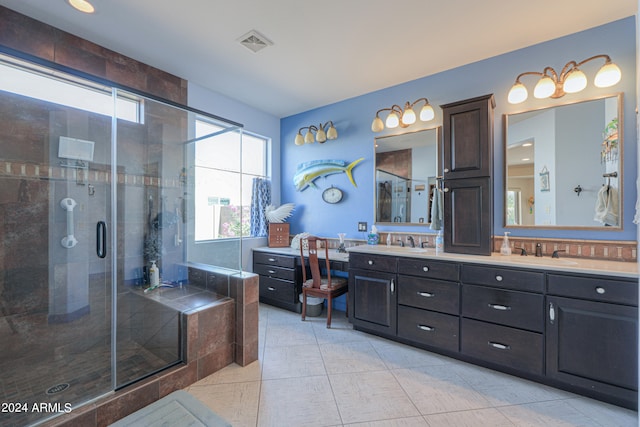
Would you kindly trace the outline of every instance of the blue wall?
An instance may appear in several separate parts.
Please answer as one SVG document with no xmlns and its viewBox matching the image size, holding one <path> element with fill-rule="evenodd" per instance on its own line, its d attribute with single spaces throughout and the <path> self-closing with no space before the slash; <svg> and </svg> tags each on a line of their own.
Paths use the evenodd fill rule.
<svg viewBox="0 0 640 427">
<path fill-rule="evenodd" d="M 551 106 L 608 94 L 624 92 L 624 218 L 623 231 L 602 231 L 535 229 L 510 229 L 513 236 L 616 240 L 636 240 L 636 226 L 632 223 L 636 198 L 637 157 L 635 108 L 636 104 L 635 88 L 636 82 L 635 16 L 612 23 L 443 72 L 282 119 L 281 124 L 281 189 L 282 203 L 295 202 L 296 208 L 290 221 L 292 233 L 309 232 L 328 237 L 336 237 L 339 232 L 347 232 L 347 238 L 364 238 L 365 234 L 357 231 L 357 221 L 366 221 L 371 227 L 374 219 L 373 201 L 374 193 L 374 153 L 373 142 L 375 137 L 399 133 L 398 128 L 375 134 L 369 128 L 377 110 L 426 96 L 437 112 L 435 120 L 426 124 L 417 123 L 406 129 L 412 131 L 443 124 L 439 105 L 493 93 L 496 101 L 494 128 L 494 234 L 501 235 L 504 230 L 503 199 L 504 178 L 503 163 L 503 114 Z M 546 65 L 558 71 L 570 60 L 580 61 L 597 54 L 608 54 L 621 68 L 623 75 L 622 81 L 612 88 L 599 89 L 592 86 L 592 79 L 602 62 L 598 60 L 585 65 L 583 69 L 590 80 L 588 88 L 577 94 L 569 94 L 559 99 L 536 100 L 532 95 L 524 104 L 510 105 L 506 100 L 507 94 L 517 75 L 526 71 L 542 71 Z M 352 161 L 361 157 L 366 159 L 355 167 L 353 175 L 358 188 L 353 187 L 344 174 L 337 174 L 316 180 L 319 190 L 310 188 L 298 193 L 293 184 L 293 176 L 299 163 L 312 160 L 333 159 Z M 337 140 L 298 146 L 294 144 L 295 135 L 300 127 L 327 122 L 333 120 L 340 135 Z M 333 184 L 346 192 L 343 201 L 336 205 L 328 205 L 321 200 L 321 190 Z M 378 229 L 400 232 L 429 232 L 428 227 L 412 226 L 382 226 Z M 531 95 L 536 78 L 530 77 L 525 82 Z"/>
</svg>

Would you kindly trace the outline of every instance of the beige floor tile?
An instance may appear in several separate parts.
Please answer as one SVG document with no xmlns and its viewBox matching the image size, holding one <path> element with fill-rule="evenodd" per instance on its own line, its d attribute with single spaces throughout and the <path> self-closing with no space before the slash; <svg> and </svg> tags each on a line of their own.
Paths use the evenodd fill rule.
<svg viewBox="0 0 640 427">
<path fill-rule="evenodd" d="M 389 369 L 395 369 L 424 366 L 443 365 L 451 363 L 450 358 L 406 345 L 387 340 L 381 341 L 370 341 L 373 347 Z"/>
<path fill-rule="evenodd" d="M 199 386 L 217 384 L 232 383 L 245 382 L 260 381 L 262 376 L 261 361 L 255 361 L 244 367 L 233 363 L 193 384 L 192 386 Z"/>
<path fill-rule="evenodd" d="M 306 345 L 316 345 L 317 341 L 314 334 L 312 324 L 303 322 L 293 321 L 288 323 L 277 323 L 268 326 L 265 339 L 265 348 L 277 346 Z"/>
<path fill-rule="evenodd" d="M 198 386 L 192 385 L 185 390 L 201 401 L 217 414 L 229 422 L 235 427 L 255 427 L 258 413 L 258 407 L 260 388 L 260 382 L 254 382 L 206 385 Z"/>
<path fill-rule="evenodd" d="M 603 425 L 614 425 L 620 427 L 636 427 L 640 425 L 638 421 L 638 412 L 584 397 L 578 397 L 566 400 L 567 404 L 588 416 Z"/>
<path fill-rule="evenodd" d="M 360 423 L 349 424 L 345 424 L 344 427 L 430 427 L 422 416 L 416 417 L 401 418 L 389 420 L 376 421 Z"/>
<path fill-rule="evenodd" d="M 465 411 L 450 412 L 438 414 L 428 415 L 424 417 L 429 427 L 513 427 L 514 425 L 510 420 L 497 410 L 493 408 L 480 409 Z"/>
<path fill-rule="evenodd" d="M 369 342 L 364 341 L 360 342 L 354 342 L 331 344 L 326 344 L 320 347 L 323 360 L 328 374 L 385 370 L 386 366 Z"/>
<path fill-rule="evenodd" d="M 310 376 L 326 375 L 326 371 L 324 365 L 319 346 L 315 344 L 310 345 L 279 347 L 268 347 L 265 351 L 263 362 L 262 380 Z"/>
<path fill-rule="evenodd" d="M 571 404 L 565 401 L 551 401 L 496 408 L 514 424 L 519 427 L 571 427 L 575 426 L 586 427 L 601 427 L 603 425 L 574 408 Z M 615 424 L 608 423 L 604 426 L 613 427 Z"/>
<path fill-rule="evenodd" d="M 384 371 L 347 373 L 329 376 L 342 419 L 345 424 L 360 422 L 384 420 L 407 417 L 412 417 L 420 415 L 418 411 L 390 371 Z"/>
<path fill-rule="evenodd" d="M 473 389 L 447 365 L 396 370 L 392 371 L 421 414 L 425 415 L 446 412 L 485 408 L 490 406 L 489 402 L 479 393 Z"/>
<path fill-rule="evenodd" d="M 328 378 L 323 376 L 307 377 L 286 379 L 266 380 L 262 382 L 257 426 L 264 427 L 305 426 L 324 426 L 341 425 L 341 421 Z"/>
</svg>

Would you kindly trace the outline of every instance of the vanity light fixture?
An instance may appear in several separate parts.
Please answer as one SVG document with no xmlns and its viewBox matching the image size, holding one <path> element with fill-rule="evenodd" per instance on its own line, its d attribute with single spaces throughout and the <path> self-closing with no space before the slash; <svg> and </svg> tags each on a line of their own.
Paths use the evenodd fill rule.
<svg viewBox="0 0 640 427">
<path fill-rule="evenodd" d="M 314 142 L 323 143 L 329 140 L 337 139 L 338 135 L 337 131 L 331 120 L 323 124 L 319 124 L 317 127 L 313 125 L 300 128 L 295 138 L 295 144 L 300 145 L 309 144 Z M 305 128 L 307 131 L 303 138 L 302 132 Z M 316 132 L 315 137 L 312 131 Z M 329 126 L 327 130 L 324 129 Z"/>
<path fill-rule="evenodd" d="M 541 99 L 550 97 L 555 99 L 563 96 L 567 93 L 575 93 L 584 89 L 587 85 L 587 79 L 585 74 L 578 68 L 590 61 L 600 58 L 604 59 L 605 63 L 600 69 L 596 75 L 594 81 L 595 86 L 601 88 L 609 87 L 618 83 L 621 78 L 621 71 L 619 67 L 613 63 L 608 55 L 601 54 L 590 57 L 580 62 L 570 61 L 564 66 L 559 74 L 551 67 L 545 67 L 543 72 L 525 72 L 518 75 L 514 84 L 508 94 L 508 101 L 512 104 L 517 104 L 525 101 L 528 96 L 528 91 L 522 82 L 521 84 L 520 78 L 526 75 L 534 75 L 541 76 L 534 89 L 534 97 Z"/>
<path fill-rule="evenodd" d="M 373 132 L 380 132 L 386 127 L 391 129 L 396 127 L 399 125 L 404 128 L 416 122 L 417 119 L 416 114 L 413 108 L 418 102 L 424 101 L 425 104 L 420 111 L 419 119 L 424 122 L 432 120 L 435 116 L 435 113 L 427 98 L 420 98 L 412 103 L 406 102 L 404 108 L 404 109 L 395 104 L 391 107 L 378 110 L 372 124 L 371 128 Z M 379 116 L 379 114 L 384 111 L 390 111 L 384 123 Z"/>
<path fill-rule="evenodd" d="M 81 12 L 90 14 L 94 13 L 95 9 L 94 7 L 89 1 L 85 0 L 67 0 L 67 1 L 72 7 Z"/>
</svg>

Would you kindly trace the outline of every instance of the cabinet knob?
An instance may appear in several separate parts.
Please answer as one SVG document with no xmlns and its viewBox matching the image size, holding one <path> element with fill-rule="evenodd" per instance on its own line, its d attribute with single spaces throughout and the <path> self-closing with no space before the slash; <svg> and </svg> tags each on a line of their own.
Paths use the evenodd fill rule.
<svg viewBox="0 0 640 427">
<path fill-rule="evenodd" d="M 428 272 L 429 271 L 429 267 L 428 266 L 424 266 L 423 269 L 424 272 Z"/>
<path fill-rule="evenodd" d="M 373 260 L 368 260 L 368 265 L 373 265 L 374 264 Z"/>
<path fill-rule="evenodd" d="M 449 192 L 449 188 L 445 187 L 443 188 L 443 192 L 445 192 L 445 193 Z"/>
<path fill-rule="evenodd" d="M 449 168 L 444 168 L 443 171 L 444 173 L 448 173 L 449 172 Z"/>
<path fill-rule="evenodd" d="M 503 276 L 499 275 L 496 275 L 495 277 L 496 281 L 500 282 L 503 281 Z"/>
<path fill-rule="evenodd" d="M 603 293 L 604 295 L 606 291 L 605 288 L 601 287 L 596 287 L 596 289 L 595 289 L 597 293 L 602 295 Z"/>
</svg>

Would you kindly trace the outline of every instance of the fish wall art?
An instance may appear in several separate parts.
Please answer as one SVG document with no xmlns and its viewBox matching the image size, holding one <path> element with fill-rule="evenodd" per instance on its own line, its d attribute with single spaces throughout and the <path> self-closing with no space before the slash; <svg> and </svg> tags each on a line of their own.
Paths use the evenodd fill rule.
<svg viewBox="0 0 640 427">
<path fill-rule="evenodd" d="M 317 160 L 306 162 L 299 164 L 293 178 L 294 184 L 297 191 L 302 191 L 308 187 L 318 188 L 313 182 L 319 177 L 325 177 L 332 174 L 345 173 L 354 187 L 357 187 L 352 175 L 352 171 L 355 166 L 365 159 L 360 158 L 348 164 L 342 160 Z"/>
</svg>

